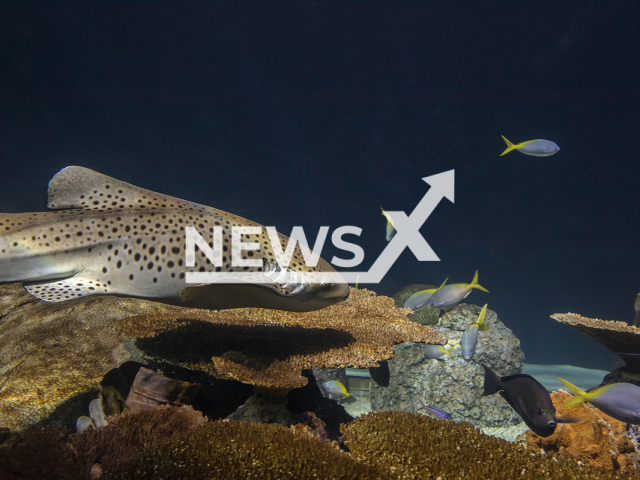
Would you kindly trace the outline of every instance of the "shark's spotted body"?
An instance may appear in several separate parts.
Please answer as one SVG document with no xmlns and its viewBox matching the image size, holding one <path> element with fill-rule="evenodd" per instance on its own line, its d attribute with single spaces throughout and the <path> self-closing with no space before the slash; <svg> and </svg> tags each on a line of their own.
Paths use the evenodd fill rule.
<svg viewBox="0 0 640 480">
<path fill-rule="evenodd" d="M 306 267 L 299 245 L 295 249 L 289 267 L 290 271 L 305 273 L 305 283 L 186 285 L 185 278 L 186 271 L 254 271 L 267 273 L 280 268 L 266 233 L 243 235 L 243 242 L 259 242 L 260 251 L 243 250 L 243 258 L 262 258 L 262 267 L 235 267 L 231 265 L 231 229 L 235 226 L 261 226 L 256 223 L 220 210 L 145 190 L 85 168 L 66 167 L 53 177 L 49 185 L 49 208 L 56 211 L 42 213 L 0 214 L 0 282 L 24 281 L 26 290 L 45 301 L 57 302 L 93 294 L 116 294 L 150 298 L 183 305 L 217 309 L 244 307 L 259 307 L 301 311 L 318 309 L 347 298 L 349 290 L 345 283 L 328 283 L 323 280 L 323 273 L 336 271 L 322 258 L 315 267 Z M 187 226 L 194 226 L 204 237 L 216 226 L 223 228 L 222 266 L 214 267 L 202 252 L 196 251 L 196 267 L 185 268 L 185 231 Z M 289 238 L 279 234 L 284 249 Z"/>
</svg>

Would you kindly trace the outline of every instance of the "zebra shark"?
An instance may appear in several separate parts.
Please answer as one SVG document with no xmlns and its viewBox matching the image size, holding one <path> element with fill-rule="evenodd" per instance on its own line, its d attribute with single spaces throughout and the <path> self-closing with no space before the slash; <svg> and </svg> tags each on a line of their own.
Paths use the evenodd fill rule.
<svg viewBox="0 0 640 480">
<path fill-rule="evenodd" d="M 24 213 L 0 213 L 0 282 L 22 282 L 29 293 L 46 302 L 59 302 L 96 294 L 132 296 L 185 306 L 212 309 L 255 307 L 294 311 L 317 310 L 346 299 L 350 293 L 346 282 L 328 281 L 326 273 L 337 274 L 328 262 L 320 258 L 315 266 L 306 266 L 300 246 L 296 244 L 289 266 L 280 266 L 264 227 L 261 234 L 245 234 L 242 238 L 260 244 L 260 250 L 242 251 L 242 258 L 262 259 L 262 267 L 238 267 L 231 264 L 231 228 L 238 226 L 262 226 L 254 222 L 224 211 L 146 190 L 83 167 L 69 166 L 57 173 L 50 181 L 48 192 L 48 212 Z M 223 266 L 214 266 L 204 254 L 196 255 L 195 267 L 187 267 L 185 259 L 185 232 L 189 225 L 210 232 L 212 227 L 223 227 Z M 267 276 L 275 271 L 289 273 L 287 282 L 187 284 L 184 277 L 188 271 L 214 271 L 231 272 L 240 270 L 257 272 Z M 278 233 L 278 237 L 285 247 L 290 239 Z"/>
</svg>

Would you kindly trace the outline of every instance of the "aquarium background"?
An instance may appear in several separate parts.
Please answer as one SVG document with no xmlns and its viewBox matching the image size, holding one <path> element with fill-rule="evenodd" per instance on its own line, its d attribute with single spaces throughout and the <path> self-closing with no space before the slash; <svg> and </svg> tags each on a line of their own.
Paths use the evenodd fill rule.
<svg viewBox="0 0 640 480">
<path fill-rule="evenodd" d="M 44 211 L 48 179 L 66 165 L 82 165 L 145 188 L 226 210 L 289 233 L 294 224 L 313 234 L 321 226 L 355 225 L 363 229 L 361 238 L 349 238 L 364 247 L 366 270 L 386 245 L 381 207 L 410 213 L 429 188 L 420 178 L 455 168 L 455 205 L 444 199 L 420 230 L 441 261 L 420 263 L 407 249 L 375 291 L 388 295 L 411 283 L 470 282 L 476 269 L 490 294 L 474 290 L 467 301 L 492 308 L 521 341 L 527 363 L 564 363 L 607 370 L 617 358 L 591 339 L 549 318 L 549 314 L 571 312 L 602 319 L 632 321 L 634 300 L 640 289 L 640 40 L 637 1 L 353 2 L 4 2 L 0 7 L 0 212 Z M 505 146 L 500 134 L 515 142 L 539 138 L 555 141 L 563 149 L 555 156 L 538 158 L 515 152 L 499 157 Z M 323 258 L 350 255 L 326 245 Z"/>
</svg>

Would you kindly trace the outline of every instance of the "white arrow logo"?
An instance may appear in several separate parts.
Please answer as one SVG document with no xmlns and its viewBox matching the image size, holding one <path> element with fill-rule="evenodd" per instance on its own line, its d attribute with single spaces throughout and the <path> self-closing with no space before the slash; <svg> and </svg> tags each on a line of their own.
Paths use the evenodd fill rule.
<svg viewBox="0 0 640 480">
<path fill-rule="evenodd" d="M 418 261 L 439 261 L 438 257 L 419 231 L 428 218 L 444 197 L 454 203 L 454 169 L 442 173 L 422 178 L 431 187 L 408 217 L 404 211 L 387 211 L 397 232 L 393 238 L 368 271 L 352 272 L 326 272 L 322 274 L 324 283 L 353 283 L 357 282 L 371 284 L 380 283 L 393 264 L 407 247 L 412 251 Z M 273 276 L 260 272 L 186 272 L 186 283 L 195 283 L 199 284 L 219 282 L 230 283 L 281 283 L 279 275 L 274 281 Z M 187 266 L 189 266 L 195 256 L 195 245 L 199 246 L 212 263 L 218 260 L 209 246 L 193 227 L 187 227 Z M 317 273 L 290 272 L 289 275 L 295 276 L 297 281 L 309 283 L 317 282 Z"/>
</svg>

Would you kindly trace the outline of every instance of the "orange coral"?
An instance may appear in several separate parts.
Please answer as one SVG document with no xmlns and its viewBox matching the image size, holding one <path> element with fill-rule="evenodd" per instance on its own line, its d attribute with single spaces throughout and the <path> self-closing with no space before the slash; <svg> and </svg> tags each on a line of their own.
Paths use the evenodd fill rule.
<svg viewBox="0 0 640 480">
<path fill-rule="evenodd" d="M 576 423 L 559 424 L 553 435 L 543 438 L 530 431 L 527 435 L 528 447 L 534 451 L 557 452 L 564 455 L 573 457 L 585 463 L 610 469 L 631 472 L 635 471 L 633 463 L 625 454 L 630 453 L 635 453 L 635 449 L 626 435 L 626 424 L 615 419 L 588 404 L 582 404 L 561 410 L 561 406 L 572 398 L 570 394 L 561 390 L 550 394 L 554 405 L 560 413 L 559 417 L 573 417 L 583 419 Z"/>
</svg>

